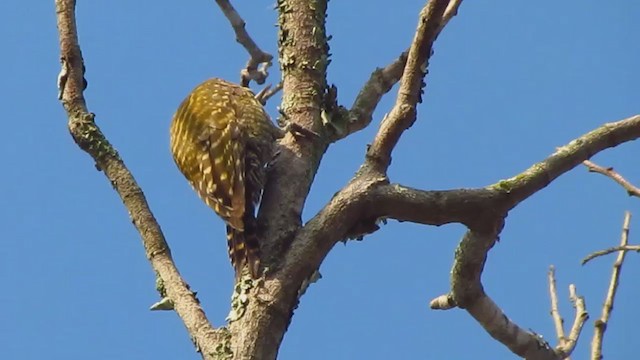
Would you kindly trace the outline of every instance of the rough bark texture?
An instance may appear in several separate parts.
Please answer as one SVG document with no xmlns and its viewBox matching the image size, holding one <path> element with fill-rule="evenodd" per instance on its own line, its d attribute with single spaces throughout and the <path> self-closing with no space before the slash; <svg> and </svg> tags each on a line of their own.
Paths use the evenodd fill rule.
<svg viewBox="0 0 640 360">
<path fill-rule="evenodd" d="M 280 344 L 291 319 L 293 309 L 297 302 L 297 292 L 303 280 L 313 272 L 314 268 L 284 268 L 278 261 L 285 256 L 293 237 L 301 225 L 301 213 L 312 182 L 328 144 L 321 138 L 306 138 L 289 133 L 280 143 L 277 158 L 273 162 L 259 215 L 264 263 L 270 270 L 263 284 L 256 291 L 251 293 L 244 316 L 229 325 L 232 336 L 233 349 L 236 359 L 275 359 Z M 325 32 L 326 1 L 284 0 L 278 2 L 280 34 L 279 39 L 279 52 L 280 64 L 283 75 L 283 98 L 281 108 L 285 122 L 291 122 L 318 133 L 322 132 L 320 116 L 322 99 L 326 88 L 327 44 Z"/>
<path fill-rule="evenodd" d="M 89 113 L 83 96 L 84 84 L 84 65 L 78 41 L 75 17 L 75 0 L 56 0 L 57 23 L 60 36 L 60 42 L 62 69 L 59 79 L 60 97 L 64 108 L 68 115 L 68 127 L 73 138 L 80 148 L 89 154 L 95 161 L 96 167 L 103 172 L 119 195 L 128 211 L 132 222 L 141 235 L 146 254 L 153 268 L 163 283 L 163 296 L 170 298 L 175 310 L 182 320 L 189 333 L 199 349 L 211 349 L 204 358 L 211 358 L 215 348 L 224 337 L 224 331 L 214 329 L 201 308 L 198 299 L 181 277 L 173 261 L 169 248 L 159 225 L 150 210 L 144 194 L 116 151 L 104 136 L 94 121 L 94 115 Z"/>
<path fill-rule="evenodd" d="M 605 125 L 574 140 L 545 159 L 513 177 L 482 188 L 427 191 L 390 183 L 387 172 L 393 150 L 403 134 L 415 121 L 434 41 L 458 9 L 462 0 L 432 0 L 426 3 L 419 16 L 417 29 L 409 50 L 385 68 L 374 71 L 350 110 L 338 107 L 334 92 L 325 84 L 329 52 L 325 27 L 327 1 L 279 0 L 276 5 L 279 16 L 279 62 L 283 76 L 282 122 L 319 135 L 307 137 L 290 131 L 278 144 L 278 155 L 269 168 L 269 176 L 258 217 L 265 275 L 260 281 L 241 281 L 236 285 L 233 305 L 236 312 L 226 327 L 214 328 L 205 315 L 197 299 L 176 268 L 167 243 L 139 187 L 117 152 L 105 138 L 87 109 L 84 98 L 84 66 L 76 32 L 73 0 L 56 0 L 62 64 L 59 82 L 61 100 L 69 119 L 69 129 L 76 143 L 93 158 L 120 196 L 141 236 L 147 256 L 161 283 L 159 290 L 167 309 L 175 309 L 204 359 L 275 359 L 284 335 L 291 321 L 303 284 L 318 268 L 332 247 L 340 240 L 360 237 L 377 230 L 379 219 L 388 218 L 430 225 L 460 223 L 469 228 L 457 247 L 451 274 L 451 290 L 433 301 L 431 307 L 442 310 L 457 307 L 464 309 L 493 337 L 519 356 L 529 359 L 559 359 L 567 355 L 566 347 L 554 349 L 538 336 L 512 322 L 483 290 L 481 276 L 490 250 L 497 241 L 509 211 L 565 173 L 600 151 L 640 137 L 640 115 Z M 382 122 L 359 171 L 313 218 L 303 225 L 301 213 L 322 157 L 328 146 L 369 125 L 378 101 L 399 80 L 400 86 L 394 107 Z M 262 53 L 244 30 L 244 23 L 228 1 L 217 1 L 230 19 L 242 42 L 253 48 L 252 57 L 243 74 L 257 71 Z M 257 79 L 254 75 L 241 78 L 243 82 Z"/>
</svg>

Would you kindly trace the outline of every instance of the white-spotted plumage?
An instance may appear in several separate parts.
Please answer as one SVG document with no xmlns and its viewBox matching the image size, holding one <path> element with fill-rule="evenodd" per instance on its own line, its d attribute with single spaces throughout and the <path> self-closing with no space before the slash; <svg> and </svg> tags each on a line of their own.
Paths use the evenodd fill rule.
<svg viewBox="0 0 640 360">
<path fill-rule="evenodd" d="M 256 232 L 255 215 L 255 208 L 260 200 L 265 181 L 265 165 L 271 159 L 276 138 L 281 136 L 281 130 L 272 123 L 261 105 L 250 90 L 220 79 L 210 79 L 197 86 L 182 103 L 174 116 L 171 126 L 171 150 L 175 161 L 181 171 L 204 202 L 216 212 L 227 224 L 227 228 L 230 257 L 238 275 L 244 266 L 248 265 L 252 275 L 257 277 L 259 265 L 259 245 Z"/>
</svg>

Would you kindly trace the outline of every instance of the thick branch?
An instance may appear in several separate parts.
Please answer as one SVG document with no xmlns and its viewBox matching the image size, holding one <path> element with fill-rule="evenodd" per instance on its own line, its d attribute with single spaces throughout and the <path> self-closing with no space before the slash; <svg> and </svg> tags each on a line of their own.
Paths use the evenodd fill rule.
<svg viewBox="0 0 640 360">
<path fill-rule="evenodd" d="M 602 309 L 602 315 L 595 323 L 595 329 L 592 342 L 591 357 L 592 360 L 600 360 L 603 358 L 602 353 L 602 349 L 603 339 L 613 307 L 623 263 L 626 255 L 626 251 L 620 251 L 614 263 L 610 282 L 607 294 Z M 631 213 L 628 211 L 625 213 L 620 244 L 621 248 L 627 246 L 628 242 L 629 226 L 631 217 Z"/>
<path fill-rule="evenodd" d="M 494 245 L 501 228 L 502 224 L 497 223 L 484 231 L 468 231 L 463 238 L 455 252 L 455 258 L 451 276 L 451 292 L 432 301 L 432 306 L 443 304 L 442 299 L 447 299 L 447 306 L 440 308 L 447 309 L 456 306 L 463 308 L 469 312 L 491 336 L 506 346 L 515 354 L 526 359 L 543 359 L 556 360 L 563 359 L 570 354 L 574 347 L 582 327 L 587 318 L 584 307 L 576 309 L 576 321 L 568 340 L 560 343 L 555 349 L 551 348 L 543 338 L 537 334 L 524 330 L 507 317 L 502 311 L 484 291 L 481 281 L 481 276 L 488 252 Z"/>
<path fill-rule="evenodd" d="M 599 173 L 610 178 L 623 187 L 627 192 L 629 196 L 633 196 L 640 197 L 640 189 L 632 184 L 628 181 L 621 175 L 615 171 L 612 167 L 605 168 L 594 163 L 586 159 L 583 163 L 589 170 L 591 172 Z"/>
<path fill-rule="evenodd" d="M 454 263 L 451 274 L 451 292 L 449 296 L 457 306 L 464 309 L 494 338 L 506 346 L 515 354 L 526 359 L 541 359 L 558 360 L 563 358 L 553 349 L 537 334 L 524 330 L 507 317 L 502 311 L 484 291 L 481 282 L 481 277 L 488 251 L 494 245 L 502 224 L 495 224 L 491 230 L 481 232 L 475 231 L 468 231 L 463 238 L 456 250 Z"/>
<path fill-rule="evenodd" d="M 637 139 L 640 135 L 640 115 L 636 115 L 629 118 L 616 122 L 606 124 L 572 141 L 568 144 L 559 148 L 552 155 L 521 173 L 509 179 L 503 180 L 489 188 L 501 191 L 509 196 L 512 207 L 548 185 L 554 180 L 604 149 L 614 147 L 623 143 Z"/>
<path fill-rule="evenodd" d="M 284 334 L 290 322 L 294 307 L 297 303 L 297 294 L 303 279 L 312 273 L 299 273 L 294 275 L 281 271 L 280 260 L 288 256 L 284 254 L 300 226 L 302 209 L 324 152 L 329 144 L 318 138 L 309 138 L 288 133 L 279 143 L 277 155 L 271 165 L 258 216 L 261 233 L 262 263 L 269 269 L 264 282 L 256 292 L 250 294 L 246 311 L 243 317 L 229 325 L 235 359 L 275 359 Z M 299 128 L 321 133 L 320 105 L 326 88 L 326 70 L 328 63 L 328 48 L 325 28 L 326 0 L 279 0 L 277 4 L 279 15 L 279 58 L 283 79 L 283 91 L 281 109 L 284 123 L 294 124 Z M 297 283 L 291 282 L 292 277 L 296 279 Z"/>
<path fill-rule="evenodd" d="M 363 169 L 314 217 L 303 228 L 298 234 L 283 266 L 295 275 L 297 270 L 316 269 L 336 241 L 355 235 L 352 229 L 366 229 L 374 232 L 377 219 L 388 217 L 400 220 L 435 225 L 457 222 L 465 224 L 472 230 L 465 237 L 458 248 L 452 274 L 452 290 L 450 294 L 439 298 L 432 303 L 441 308 L 457 306 L 467 309 L 478 321 L 487 321 L 483 325 L 490 333 L 517 354 L 528 358 L 559 359 L 571 347 L 562 347 L 556 350 L 546 347 L 538 347 L 541 343 L 538 336 L 524 331 L 509 322 L 504 328 L 495 329 L 492 320 L 500 318 L 502 313 L 483 291 L 480 279 L 488 252 L 494 244 L 508 210 L 546 186 L 554 179 L 578 165 L 585 159 L 602 150 L 640 137 L 640 115 L 619 122 L 605 125 L 575 140 L 552 155 L 519 175 L 483 189 L 464 189 L 444 191 L 423 191 L 387 183 L 386 177 Z M 585 320 L 578 310 L 571 335 L 576 337 Z"/>
<path fill-rule="evenodd" d="M 442 28 L 443 16 L 449 4 L 449 0 L 430 0 L 421 12 L 417 30 L 407 56 L 407 62 L 403 74 L 395 105 L 388 116 L 384 119 L 374 140 L 367 153 L 368 164 L 378 172 L 385 173 L 391 161 L 391 152 L 399 140 L 401 134 L 413 124 L 416 118 L 416 106 L 421 100 L 422 87 L 424 87 L 423 80 L 427 72 L 428 60 L 432 53 L 432 46 Z"/>
<path fill-rule="evenodd" d="M 236 41 L 242 45 L 246 49 L 250 56 L 245 68 L 241 72 L 241 80 L 240 82 L 242 86 L 248 86 L 251 80 L 255 81 L 259 84 L 263 84 L 268 76 L 268 68 L 271 64 L 274 55 L 262 51 L 248 33 L 245 28 L 246 24 L 239 14 L 228 0 L 216 0 L 216 2 L 229 21 L 236 35 Z M 262 65 L 259 70 L 258 67 L 259 65 Z"/>
<path fill-rule="evenodd" d="M 116 151 L 107 140 L 94 122 L 94 115 L 88 112 L 82 92 L 84 87 L 83 70 L 84 66 L 77 35 L 75 16 L 75 0 L 55 0 L 60 41 L 62 69 L 60 80 L 60 93 L 63 105 L 69 117 L 69 130 L 76 143 L 94 159 L 98 168 L 102 170 L 122 200 L 128 211 L 134 225 L 140 234 L 148 257 L 154 270 L 163 281 L 166 294 L 172 301 L 175 310 L 183 321 L 190 335 L 205 358 L 211 358 L 215 351 L 215 347 L 221 338 L 221 333 L 213 329 L 194 294 L 181 277 L 175 265 L 161 229 L 153 215 L 142 191 Z"/>
<path fill-rule="evenodd" d="M 458 14 L 458 11 L 460 6 L 462 2 L 462 0 L 450 0 L 448 5 L 443 15 L 443 18 L 440 24 L 440 31 L 445 27 L 452 18 Z"/>
<path fill-rule="evenodd" d="M 508 211 L 529 196 L 545 187 L 549 182 L 578 165 L 588 157 L 602 150 L 636 138 L 640 136 L 640 115 L 619 122 L 605 125 L 573 141 L 546 159 L 508 180 L 504 180 L 485 188 L 475 189 L 459 189 L 439 191 L 427 191 L 415 189 L 396 184 L 388 184 L 386 177 L 362 170 L 340 191 L 331 200 L 317 215 L 312 218 L 296 236 L 296 256 L 300 257 L 298 266 L 308 268 L 317 268 L 326 254 L 337 241 L 356 235 L 352 229 L 373 229 L 377 219 L 388 218 L 430 225 L 441 225 L 449 223 L 461 223 L 473 229 L 479 229 L 502 219 Z"/>
</svg>

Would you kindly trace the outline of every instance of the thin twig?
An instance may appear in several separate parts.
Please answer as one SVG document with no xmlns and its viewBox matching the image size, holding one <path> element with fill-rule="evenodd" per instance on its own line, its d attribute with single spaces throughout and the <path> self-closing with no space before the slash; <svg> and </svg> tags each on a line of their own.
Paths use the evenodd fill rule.
<svg viewBox="0 0 640 360">
<path fill-rule="evenodd" d="M 372 122 L 373 114 L 382 97 L 392 89 L 402 76 L 406 64 L 408 51 L 405 51 L 391 63 L 383 68 L 378 68 L 372 72 L 370 77 L 361 89 L 348 113 L 346 121 L 346 131 L 340 136 L 336 138 L 336 141 L 349 135 L 365 128 Z"/>
<path fill-rule="evenodd" d="M 612 253 L 621 251 L 625 252 L 632 251 L 640 252 L 640 245 L 628 245 L 624 246 L 617 246 L 602 250 L 597 251 L 590 254 L 583 259 L 581 263 L 583 265 L 597 257 L 607 255 Z"/>
<path fill-rule="evenodd" d="M 589 171 L 601 174 L 606 176 L 610 178 L 622 186 L 627 192 L 629 196 L 633 196 L 640 197 L 640 189 L 632 184 L 628 181 L 611 167 L 606 168 L 598 165 L 588 160 L 583 161 L 583 163 L 588 169 Z"/>
<path fill-rule="evenodd" d="M 564 321 L 559 311 L 558 304 L 558 300 L 556 283 L 555 274 L 555 267 L 551 265 L 548 272 L 549 290 L 550 294 L 551 306 L 551 313 L 555 328 L 556 332 L 556 336 L 559 344 L 564 343 L 565 339 L 564 325 Z"/>
<path fill-rule="evenodd" d="M 236 41 L 242 45 L 246 49 L 250 56 L 245 68 L 241 70 L 241 80 L 240 82 L 242 86 L 248 86 L 251 80 L 259 84 L 263 84 L 268 76 L 268 69 L 274 56 L 261 50 L 245 29 L 246 23 L 228 0 L 216 0 L 216 2 L 230 23 L 236 35 Z"/>
<path fill-rule="evenodd" d="M 613 265 L 611 278 L 606 298 L 602 310 L 602 315 L 595 323 L 595 329 L 592 342 L 591 357 L 592 360 L 602 360 L 602 349 L 603 339 L 613 307 L 615 297 L 619 283 L 619 279 L 623 263 L 626 255 L 626 251 L 620 251 Z M 625 247 L 628 243 L 629 227 L 631 216 L 630 212 L 626 210 L 623 224 L 620 245 L 621 247 Z"/>
<path fill-rule="evenodd" d="M 267 101 L 272 97 L 278 93 L 283 87 L 283 82 L 279 82 L 274 88 L 270 85 L 265 86 L 262 90 L 255 95 L 256 99 L 263 105 L 266 105 Z"/>
<path fill-rule="evenodd" d="M 212 359 L 215 352 L 215 346 L 223 336 L 212 327 L 193 292 L 179 274 L 159 225 L 153 215 L 142 191 L 116 151 L 104 136 L 94 121 L 94 115 L 89 113 L 83 96 L 84 84 L 84 65 L 78 39 L 75 16 L 75 0 L 55 0 L 60 43 L 62 68 L 59 84 L 59 94 L 69 120 L 68 127 L 76 143 L 95 160 L 96 165 L 105 175 L 121 198 L 130 215 L 133 223 L 140 234 L 148 258 L 153 268 L 162 281 L 163 285 L 162 296 L 168 297 L 172 306 L 184 323 L 197 348 L 205 359 Z"/>
<path fill-rule="evenodd" d="M 573 324 L 569 333 L 568 337 L 565 337 L 564 341 L 560 343 L 556 347 L 556 352 L 562 355 L 563 359 L 568 359 L 568 357 L 574 350 L 577 344 L 577 342 L 582 332 L 584 326 L 589 317 L 586 308 L 585 302 L 583 297 L 577 294 L 576 286 L 573 284 L 569 284 L 569 297 L 572 304 L 575 309 L 575 316 Z"/>
</svg>

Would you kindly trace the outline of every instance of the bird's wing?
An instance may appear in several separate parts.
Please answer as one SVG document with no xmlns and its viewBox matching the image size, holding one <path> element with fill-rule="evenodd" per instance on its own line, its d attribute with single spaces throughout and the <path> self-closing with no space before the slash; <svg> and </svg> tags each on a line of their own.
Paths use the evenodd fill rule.
<svg viewBox="0 0 640 360">
<path fill-rule="evenodd" d="M 222 121 L 215 125 L 209 126 L 204 144 L 208 148 L 201 153 L 200 165 L 201 183 L 198 187 L 204 200 L 232 227 L 237 230 L 244 230 L 243 217 L 245 211 L 244 170 L 245 165 L 244 156 L 244 139 L 236 121 L 228 121 L 223 126 Z"/>
</svg>

